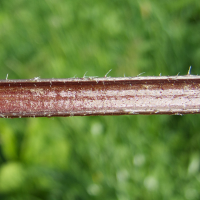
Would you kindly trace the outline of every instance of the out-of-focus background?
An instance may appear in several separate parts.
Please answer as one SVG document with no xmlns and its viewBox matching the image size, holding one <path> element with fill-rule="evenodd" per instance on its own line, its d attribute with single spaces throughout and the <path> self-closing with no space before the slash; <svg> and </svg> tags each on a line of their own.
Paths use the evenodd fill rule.
<svg viewBox="0 0 200 200">
<path fill-rule="evenodd" d="M 89 117 L 5 119 L 0 119 L 0 200 L 89 200 L 116 199 L 121 200 L 138 199 L 147 199 L 194 200 L 200 198 L 200 115 L 187 115 L 183 116 L 111 116 Z M 111 69 L 109 76 L 117 77 L 124 76 L 136 76 L 144 71 L 146 76 L 161 75 L 186 75 L 190 65 L 193 66 L 191 73 L 197 75 L 200 71 L 200 4 L 198 0 L 182 0 L 176 1 L 168 0 L 114 0 L 110 1 L 98 0 L 71 1 L 67 0 L 28 0 L 0 0 L 0 79 L 5 79 L 7 74 L 9 79 L 27 79 L 36 77 L 45 78 L 58 78 L 83 77 L 86 71 L 88 76 L 97 76 L 102 77 Z"/>
</svg>

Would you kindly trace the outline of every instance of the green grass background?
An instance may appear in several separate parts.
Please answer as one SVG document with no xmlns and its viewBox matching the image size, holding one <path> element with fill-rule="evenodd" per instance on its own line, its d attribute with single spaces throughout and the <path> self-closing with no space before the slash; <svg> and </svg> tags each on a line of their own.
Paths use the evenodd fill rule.
<svg viewBox="0 0 200 200">
<path fill-rule="evenodd" d="M 0 119 L 0 200 L 7 200 L 89 200 L 116 199 L 120 200 L 145 199 L 195 200 L 200 198 L 200 132 L 199 115 L 183 116 L 111 116 L 89 117 L 6 119 Z M 196 74 L 200 73 L 199 65 L 200 61 L 200 4 L 198 0 L 181 0 L 177 1 L 167 0 L 112 0 L 108 1 L 102 0 L 46 0 L 42 1 L 36 0 L 0 0 L 0 79 L 5 79 L 8 73 L 10 79 L 27 79 L 36 77 L 45 78 L 59 78 L 82 77 L 87 70 L 87 76 L 97 76 L 102 77 L 111 69 L 109 76 L 115 77 L 126 76 L 136 76 L 144 71 L 146 76 L 161 75 L 186 75 L 190 65 L 193 66 L 191 73 Z"/>
</svg>

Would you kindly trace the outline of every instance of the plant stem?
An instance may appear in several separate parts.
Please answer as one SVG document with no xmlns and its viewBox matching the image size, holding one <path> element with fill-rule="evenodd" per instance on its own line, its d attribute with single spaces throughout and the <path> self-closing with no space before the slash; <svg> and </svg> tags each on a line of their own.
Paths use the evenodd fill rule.
<svg viewBox="0 0 200 200">
<path fill-rule="evenodd" d="M 38 78 L 27 80 L 0 80 L 0 117 L 14 118 L 15 117 L 41 117 L 64 116 L 106 115 L 116 115 L 153 114 L 185 114 L 200 113 L 200 76 L 185 75 L 187 76 L 132 77 L 116 78 L 105 77 L 103 78 L 93 78 L 55 79 L 38 79 Z"/>
</svg>

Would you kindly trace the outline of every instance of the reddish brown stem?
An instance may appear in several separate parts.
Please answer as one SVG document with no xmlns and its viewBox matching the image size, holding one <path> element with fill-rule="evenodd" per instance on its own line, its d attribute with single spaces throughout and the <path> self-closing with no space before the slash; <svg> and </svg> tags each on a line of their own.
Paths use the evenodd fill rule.
<svg viewBox="0 0 200 200">
<path fill-rule="evenodd" d="M 0 117 L 7 117 L 11 118 L 16 117 L 40 117 L 63 116 L 74 116 L 97 115 L 123 115 L 146 114 L 185 114 L 200 113 L 200 77 L 188 75 L 186 76 L 152 77 L 144 77 L 106 78 L 91 78 L 69 79 L 37 79 L 37 78 L 29 80 L 0 80 Z"/>
</svg>

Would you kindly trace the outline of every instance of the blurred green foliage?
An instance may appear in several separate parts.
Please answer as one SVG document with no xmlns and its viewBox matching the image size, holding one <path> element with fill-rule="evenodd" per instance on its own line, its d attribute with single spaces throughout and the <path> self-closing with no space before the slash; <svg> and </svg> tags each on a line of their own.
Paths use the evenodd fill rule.
<svg viewBox="0 0 200 200">
<path fill-rule="evenodd" d="M 121 200 L 138 199 L 162 199 L 181 200 L 185 199 L 194 200 L 200 198 L 200 135 L 199 115 L 186 116 L 120 116 L 86 117 L 19 119 L 0 119 L 0 200 L 39 200 L 43 199 L 56 200 L 117 199 Z M 67 0 L 26 1 L 22 0 L 15 1 L 0 0 L 0 79 L 5 79 L 7 73 L 10 79 L 18 79 L 38 77 L 45 78 L 58 78 L 81 77 L 88 71 L 87 75 L 103 77 L 111 68 L 110 76 L 135 76 L 145 71 L 147 75 L 176 75 L 179 71 L 181 75 L 185 75 L 190 65 L 193 65 L 192 74 L 199 74 L 200 52 L 200 3 L 196 0 L 181 0 L 177 1 L 157 0 L 142 0 L 138 1 L 126 0 L 114 0 L 110 1 L 96 0 L 73 1 Z"/>
</svg>

